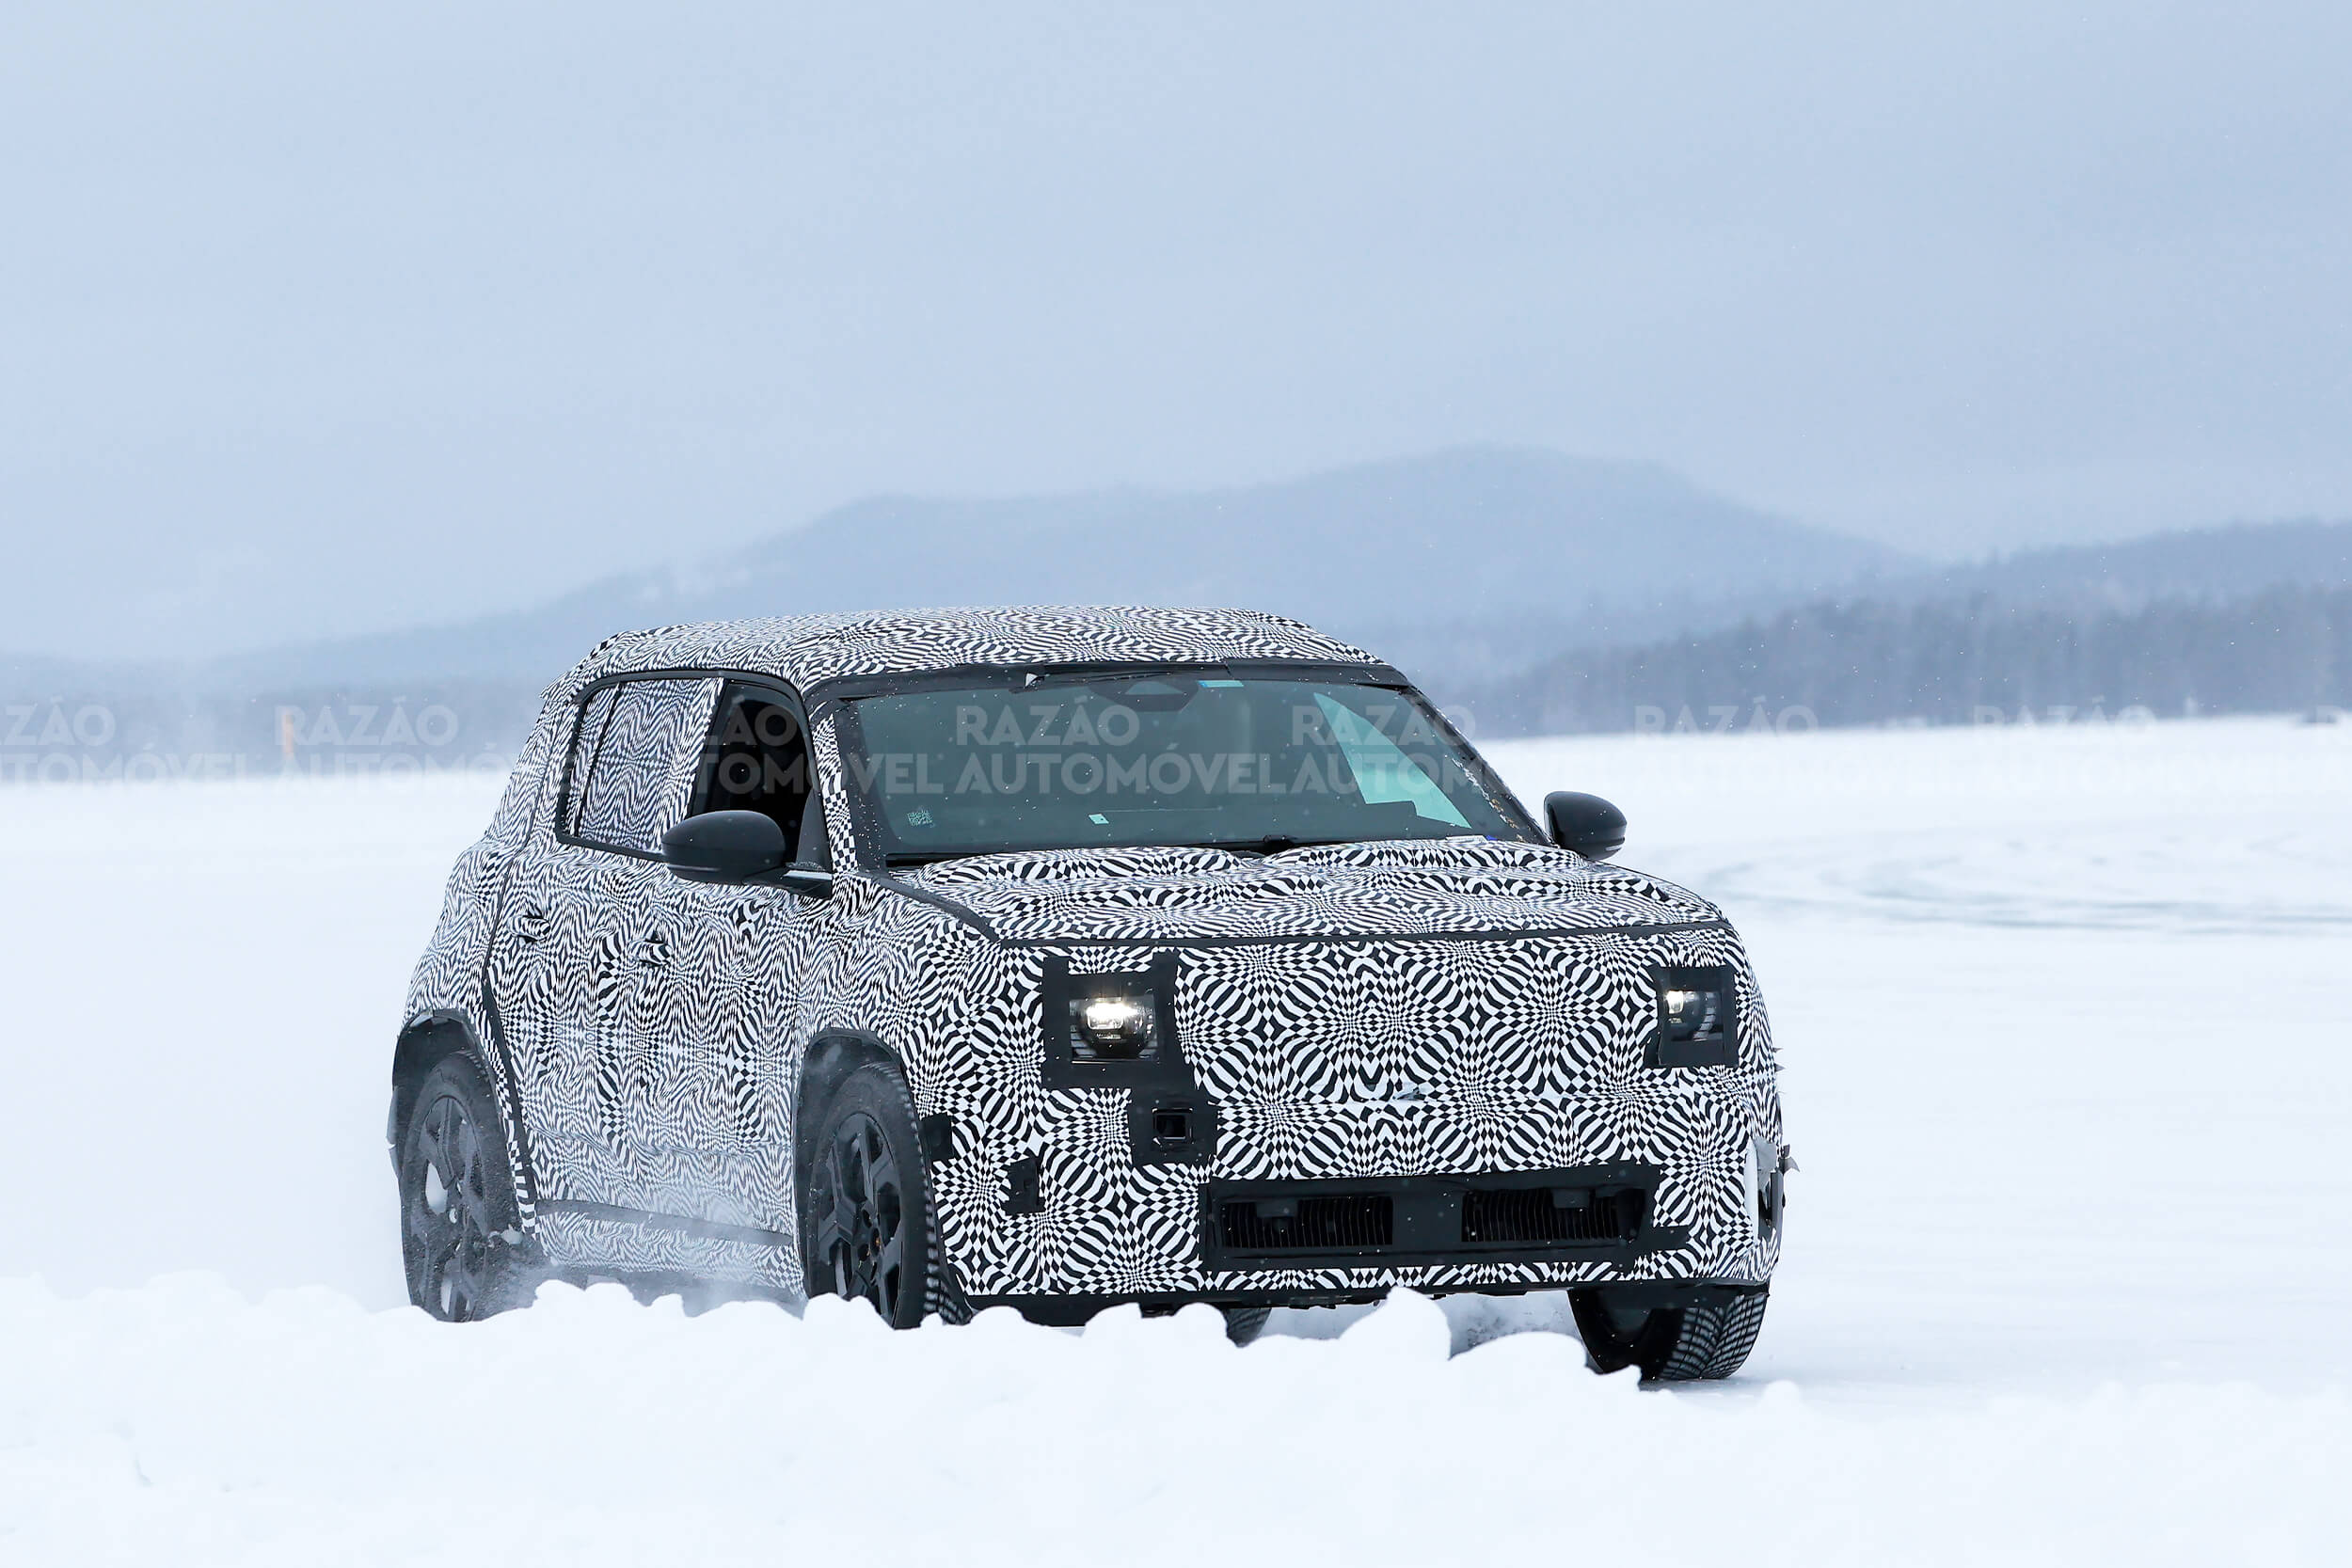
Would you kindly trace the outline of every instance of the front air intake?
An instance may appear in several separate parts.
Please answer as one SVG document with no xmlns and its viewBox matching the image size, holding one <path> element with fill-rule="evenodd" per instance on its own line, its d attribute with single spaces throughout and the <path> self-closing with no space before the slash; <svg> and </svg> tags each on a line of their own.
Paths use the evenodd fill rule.
<svg viewBox="0 0 2352 1568">
<path fill-rule="evenodd" d="M 1394 1232 L 1393 1198 L 1384 1194 L 1339 1194 L 1328 1196 L 1227 1200 L 1220 1206 L 1224 1246 L 1238 1252 L 1263 1253 L 1375 1249 L 1391 1245 Z"/>
<path fill-rule="evenodd" d="M 1248 1269 L 1281 1262 L 1362 1267 L 1392 1264 L 1566 1259 L 1630 1261 L 1635 1256 L 1681 1245 L 1688 1233 L 1650 1224 L 1651 1201 L 1661 1174 L 1653 1166 L 1629 1163 L 1550 1171 L 1295 1181 L 1211 1180 L 1203 1196 L 1202 1260 L 1211 1269 Z"/>
<path fill-rule="evenodd" d="M 1637 1190 L 1597 1191 L 1590 1188 L 1519 1188 L 1497 1190 L 1473 1188 L 1465 1195 L 1462 1217 L 1462 1242 L 1471 1245 L 1518 1243 L 1631 1242 L 1640 1230 L 1644 1196 Z"/>
</svg>

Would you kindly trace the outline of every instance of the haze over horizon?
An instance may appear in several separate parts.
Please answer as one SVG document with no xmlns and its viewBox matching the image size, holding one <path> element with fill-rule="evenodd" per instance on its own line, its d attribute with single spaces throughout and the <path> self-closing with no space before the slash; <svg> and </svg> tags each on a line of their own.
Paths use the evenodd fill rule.
<svg viewBox="0 0 2352 1568">
<path fill-rule="evenodd" d="M 1976 5 L 1893 14 L 1855 4 L 1772 16 L 1731 6 L 1194 8 L 1166 14 L 933 6 L 832 16 L 740 5 L 657 17 L 608 4 L 336 11 L 262 0 L 229 12 L 38 3 L 13 8 L 0 65 L 0 189 L 12 221 L 0 293 L 0 510 L 10 534 L 9 651 L 136 657 L 256 647 L 516 609 L 620 572 L 724 552 L 865 497 L 1216 489 L 1480 442 L 1659 463 L 1732 502 L 1936 558 L 2283 515 L 2352 515 L 2352 324 L 2340 305 L 2352 243 L 2352 106 L 2339 86 L 2352 13 L 2328 6 Z"/>
</svg>

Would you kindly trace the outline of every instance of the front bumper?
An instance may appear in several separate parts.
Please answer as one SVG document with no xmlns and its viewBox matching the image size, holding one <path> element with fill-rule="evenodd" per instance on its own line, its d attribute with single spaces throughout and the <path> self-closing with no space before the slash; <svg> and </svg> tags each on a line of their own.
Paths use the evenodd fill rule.
<svg viewBox="0 0 2352 1568">
<path fill-rule="evenodd" d="M 1030 1322 L 1050 1326 L 1081 1327 L 1102 1312 L 1119 1306 L 1136 1305 L 1148 1315 L 1164 1315 L 1199 1303 L 1222 1307 L 1265 1307 L 1305 1308 L 1376 1303 L 1393 1287 L 1330 1291 L 1280 1290 L 1161 1292 L 1124 1295 L 1025 1294 L 975 1297 L 969 1303 L 975 1311 L 1008 1306 Z M 1615 1282 L 1605 1285 L 1613 1306 L 1645 1310 L 1720 1306 L 1731 1299 L 1768 1292 L 1769 1281 L 1726 1279 Z M 1484 1285 L 1465 1285 L 1424 1290 L 1422 1293 L 1438 1297 L 1450 1294 L 1515 1295 L 1583 1286 L 1517 1282 Z"/>
<path fill-rule="evenodd" d="M 1637 1297 L 1648 1306 L 1689 1306 L 1767 1290 L 1782 1227 L 1782 1188 L 1775 1172 L 1764 1202 L 1748 1209 L 1756 1238 L 1727 1271 L 1722 1252 L 1694 1243 L 1690 1226 L 1661 1222 L 1659 1199 L 1668 1174 L 1652 1164 L 1621 1162 L 1532 1171 L 1295 1180 L 1209 1180 L 1197 1190 L 1194 1264 L 1185 1282 L 1139 1281 L 1131 1289 L 969 1291 L 974 1308 L 1009 1305 L 1035 1323 L 1079 1324 L 1109 1307 L 1132 1303 L 1153 1314 L 1199 1302 L 1222 1307 L 1327 1307 L 1377 1301 L 1397 1288 L 1435 1296 L 1461 1293 L 1512 1295 L 1549 1290 L 1606 1289 L 1620 1302 Z"/>
<path fill-rule="evenodd" d="M 1069 1296 L 1092 1301 L 1365 1301 L 1399 1286 L 1423 1291 L 1541 1290 L 1643 1279 L 1768 1279 L 1778 1256 L 1757 1151 L 1782 1139 L 1768 1022 L 1735 935 L 1714 927 L 1462 940 L 1239 944 L 1149 955 L 1126 949 L 1019 957 L 1044 995 L 1048 972 L 1136 974 L 1172 961 L 1175 1056 L 1148 1074 L 1127 1064 L 1080 1072 L 1031 1022 L 1053 1009 L 957 1036 L 958 1054 L 914 1085 L 925 1120 L 940 1129 L 931 1172 L 945 1253 L 974 1300 Z M 1735 978 L 1738 1052 L 1727 1064 L 1660 1066 L 1649 1060 L 1660 967 L 1727 969 Z M 1485 1187 L 1518 1191 L 1605 1187 L 1633 1180 L 1642 1200 L 1637 1227 L 1501 1232 L 1470 1222 L 1470 1199 Z M 1326 1245 L 1269 1246 L 1224 1227 L 1223 1203 L 1335 1194 L 1387 1197 L 1390 1230 L 1369 1240 L 1338 1227 Z"/>
</svg>

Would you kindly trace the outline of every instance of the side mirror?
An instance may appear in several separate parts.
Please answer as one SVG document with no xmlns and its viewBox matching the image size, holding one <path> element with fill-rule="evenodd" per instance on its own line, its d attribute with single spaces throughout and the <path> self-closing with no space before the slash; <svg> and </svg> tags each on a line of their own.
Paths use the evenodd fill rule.
<svg viewBox="0 0 2352 1568">
<path fill-rule="evenodd" d="M 784 864 L 786 845 L 783 830 L 771 817 L 757 812 L 737 810 L 707 813 L 684 819 L 663 835 L 664 860 L 674 874 L 687 880 L 704 883 L 739 883 L 776 870 Z"/>
<path fill-rule="evenodd" d="M 1552 839 L 1559 847 L 1594 861 L 1607 860 L 1622 849 L 1627 831 L 1627 819 L 1620 810 L 1598 796 L 1564 791 L 1549 793 L 1545 799 L 1545 811 Z"/>
<path fill-rule="evenodd" d="M 805 896 L 820 898 L 831 897 L 834 886 L 833 872 L 818 867 L 797 865 L 785 869 L 772 879 L 788 891 Z"/>
</svg>

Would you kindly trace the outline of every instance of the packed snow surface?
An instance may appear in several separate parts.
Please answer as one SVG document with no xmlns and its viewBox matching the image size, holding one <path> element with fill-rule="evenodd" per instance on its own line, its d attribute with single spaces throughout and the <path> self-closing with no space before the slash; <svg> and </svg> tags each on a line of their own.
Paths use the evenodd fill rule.
<svg viewBox="0 0 2352 1568">
<path fill-rule="evenodd" d="M 1651 1562 L 2341 1562 L 2348 1549 L 2336 1497 L 2352 1464 L 2352 727 L 2237 720 L 2159 725 L 1532 741 L 1490 749 L 1522 796 L 1581 787 L 1617 800 L 1633 822 L 1624 860 L 1722 900 L 1748 936 L 1772 1013 L 1797 1157 L 1788 1252 L 1756 1355 L 1729 1384 L 1658 1391 L 1585 1371 L 1558 1299 L 1394 1298 L 1381 1309 L 1279 1314 L 1267 1339 L 1235 1351 L 1204 1308 L 1152 1322 L 1117 1311 L 1073 1334 L 991 1313 L 968 1327 L 890 1335 L 861 1307 L 641 1307 L 616 1289 L 548 1288 L 532 1311 L 453 1328 L 402 1307 L 382 1107 L 391 1030 L 452 855 L 486 821 L 495 780 L 0 788 L 0 954 L 12 1116 L 1 1160 L 0 1346 L 0 1561 L 44 1562 L 771 1561 L 820 1553 L 1034 1562 L 1490 1561 L 1528 1553 Z"/>
</svg>

